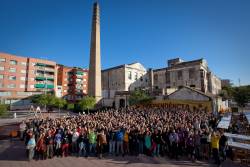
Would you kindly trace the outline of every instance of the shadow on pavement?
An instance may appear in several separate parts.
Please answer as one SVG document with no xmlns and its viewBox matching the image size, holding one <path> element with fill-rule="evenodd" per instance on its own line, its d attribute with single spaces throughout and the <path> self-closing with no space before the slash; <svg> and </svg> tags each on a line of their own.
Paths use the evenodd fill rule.
<svg viewBox="0 0 250 167">
<path fill-rule="evenodd" d="M 13 139 L 13 141 L 7 140 L 1 140 L 0 156 L 0 160 L 11 161 L 27 161 L 27 159 L 25 153 L 25 147 L 22 141 L 19 141 L 19 139 Z"/>
</svg>

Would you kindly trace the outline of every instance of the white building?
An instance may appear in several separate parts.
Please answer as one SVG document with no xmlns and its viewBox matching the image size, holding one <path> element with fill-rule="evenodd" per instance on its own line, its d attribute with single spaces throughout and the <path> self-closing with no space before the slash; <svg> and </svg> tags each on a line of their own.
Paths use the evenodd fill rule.
<svg viewBox="0 0 250 167">
<path fill-rule="evenodd" d="M 140 88 L 145 89 L 143 88 L 148 88 L 149 80 L 149 79 L 147 75 L 147 71 L 143 65 L 137 62 L 130 64 L 126 64 L 103 70 L 102 71 L 102 92 L 103 102 L 105 106 L 109 106 L 120 105 L 115 103 L 115 97 L 117 93 L 118 92 L 131 91 L 137 89 L 135 88 Z M 128 105 L 126 101 L 122 106 L 124 105 Z"/>
</svg>

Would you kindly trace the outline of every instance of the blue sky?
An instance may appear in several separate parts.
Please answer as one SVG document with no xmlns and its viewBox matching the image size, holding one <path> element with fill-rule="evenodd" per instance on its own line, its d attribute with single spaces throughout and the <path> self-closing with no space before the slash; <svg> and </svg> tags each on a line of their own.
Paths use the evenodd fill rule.
<svg viewBox="0 0 250 167">
<path fill-rule="evenodd" d="M 250 84 L 250 0 L 99 0 L 101 11 L 101 45 L 102 69 L 118 65 L 137 61 L 142 63 L 146 68 L 158 68 L 165 67 L 168 59 L 179 57 L 185 60 L 190 60 L 204 58 L 208 61 L 209 66 L 215 74 L 221 78 L 229 78 L 237 85 L 239 77 L 242 84 Z M 1 23 L 0 30 L 0 51 L 17 55 L 49 59 L 70 66 L 78 66 L 87 68 L 89 63 L 90 31 L 91 26 L 92 6 L 94 1 L 90 0 L 0 0 L 0 19 Z"/>
</svg>

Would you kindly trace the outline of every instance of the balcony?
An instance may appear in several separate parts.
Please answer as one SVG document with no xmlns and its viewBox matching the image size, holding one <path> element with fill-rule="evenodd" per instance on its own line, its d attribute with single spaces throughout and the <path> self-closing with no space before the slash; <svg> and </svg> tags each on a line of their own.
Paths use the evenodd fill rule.
<svg viewBox="0 0 250 167">
<path fill-rule="evenodd" d="M 41 63 L 36 63 L 36 66 L 44 67 L 48 65 Z"/>
<path fill-rule="evenodd" d="M 79 75 L 83 75 L 83 72 L 81 71 L 76 71 L 76 74 Z"/>
<path fill-rule="evenodd" d="M 50 84 L 45 85 L 47 84 L 43 84 L 39 83 L 41 84 L 35 84 L 35 88 L 42 88 L 53 89 L 54 87 L 54 85 L 48 85 Z"/>
<path fill-rule="evenodd" d="M 43 80 L 54 81 L 54 78 L 47 77 L 48 78 L 46 79 L 46 77 L 42 76 L 41 74 L 40 76 L 36 76 L 36 78 L 35 79 L 39 81 L 45 81 Z"/>
<path fill-rule="evenodd" d="M 82 77 L 82 75 L 78 75 L 77 73 L 76 77 L 79 79 L 83 78 Z"/>
</svg>

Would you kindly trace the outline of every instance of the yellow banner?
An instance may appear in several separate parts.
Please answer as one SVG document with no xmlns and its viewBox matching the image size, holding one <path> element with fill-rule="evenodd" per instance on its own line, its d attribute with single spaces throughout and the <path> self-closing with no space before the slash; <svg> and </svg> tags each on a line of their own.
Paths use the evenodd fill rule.
<svg viewBox="0 0 250 167">
<path fill-rule="evenodd" d="M 146 105 L 148 105 L 152 107 L 163 106 L 169 108 L 173 108 L 187 110 L 193 111 L 196 110 L 204 110 L 208 112 L 212 112 L 212 102 L 210 101 L 200 101 L 182 100 L 173 100 L 167 99 L 169 100 L 154 100 L 150 103 Z"/>
</svg>

